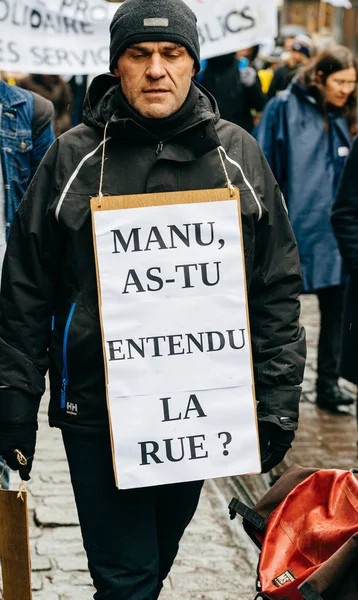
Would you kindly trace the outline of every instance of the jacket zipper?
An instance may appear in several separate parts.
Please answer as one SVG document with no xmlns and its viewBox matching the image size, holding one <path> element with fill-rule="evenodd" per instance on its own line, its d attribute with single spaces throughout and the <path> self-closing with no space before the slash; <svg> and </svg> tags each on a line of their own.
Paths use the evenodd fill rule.
<svg viewBox="0 0 358 600">
<path fill-rule="evenodd" d="M 156 151 L 157 156 L 158 155 L 162 152 L 164 145 L 164 144 L 161 140 L 158 144 Z"/>
<path fill-rule="evenodd" d="M 201 119 L 196 123 L 184 129 L 181 133 L 189 131 L 194 128 L 198 126 L 198 125 L 211 120 L 213 119 L 206 118 Z M 156 154 L 160 154 L 163 150 L 164 146 L 164 142 L 163 141 L 159 141 L 158 146 L 157 144 Z M 174 136 L 170 136 L 170 137 L 165 139 L 164 141 L 167 142 L 171 140 Z"/>
<path fill-rule="evenodd" d="M 66 406 L 66 390 L 68 383 L 68 374 L 67 353 L 68 339 L 69 331 L 74 312 L 77 303 L 72 303 L 65 327 L 63 341 L 63 364 L 62 375 L 61 398 L 61 407 L 63 410 Z"/>
</svg>

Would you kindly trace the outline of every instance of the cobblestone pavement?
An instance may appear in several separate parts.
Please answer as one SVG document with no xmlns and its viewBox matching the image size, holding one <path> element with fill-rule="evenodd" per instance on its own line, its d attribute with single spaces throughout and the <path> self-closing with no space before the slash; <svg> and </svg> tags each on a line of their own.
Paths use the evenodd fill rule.
<svg viewBox="0 0 358 600">
<path fill-rule="evenodd" d="M 42 402 L 37 450 L 31 482 L 27 485 L 29 499 L 33 600 L 90 600 L 94 593 L 88 572 L 65 458 L 60 433 L 47 427 L 46 401 Z M 244 533 L 239 521 L 229 522 L 227 505 L 236 490 L 235 479 L 208 481 L 205 485 L 198 511 L 183 538 L 177 559 L 161 596 L 161 600 L 251 600 L 255 597 L 254 585 L 257 551 Z M 314 406 L 314 392 L 316 349 L 318 326 L 316 299 L 312 296 L 303 297 L 303 322 L 307 330 L 309 349 L 299 429 L 293 449 L 289 452 L 288 460 L 311 466 L 349 468 L 356 464 L 356 428 L 353 410 L 344 414 L 332 416 Z M 267 483 L 267 478 L 259 476 L 239 478 L 253 496 L 260 496 Z M 12 487 L 18 486 L 17 478 L 12 476 Z M 345 383 L 346 389 L 353 392 L 352 386 Z"/>
</svg>

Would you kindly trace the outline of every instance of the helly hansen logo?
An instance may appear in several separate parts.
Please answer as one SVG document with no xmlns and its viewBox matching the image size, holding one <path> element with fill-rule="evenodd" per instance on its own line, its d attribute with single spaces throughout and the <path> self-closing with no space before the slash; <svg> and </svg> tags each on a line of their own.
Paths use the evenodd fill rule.
<svg viewBox="0 0 358 600">
<path fill-rule="evenodd" d="M 77 403 L 67 402 L 66 409 L 66 413 L 75 416 L 77 416 L 78 412 L 78 407 Z"/>
</svg>

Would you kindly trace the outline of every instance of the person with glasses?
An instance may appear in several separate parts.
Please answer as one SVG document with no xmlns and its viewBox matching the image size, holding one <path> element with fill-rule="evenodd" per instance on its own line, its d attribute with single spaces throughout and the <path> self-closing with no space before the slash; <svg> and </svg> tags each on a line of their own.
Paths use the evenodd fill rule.
<svg viewBox="0 0 358 600">
<path fill-rule="evenodd" d="M 324 50 L 309 61 L 297 74 L 288 89 L 280 93 L 267 104 L 255 135 L 271 167 L 285 197 L 289 215 L 299 247 L 303 280 L 303 292 L 317 294 L 321 318 L 317 363 L 316 402 L 320 408 L 335 412 L 343 405 L 353 404 L 353 399 L 342 392 L 338 384 L 340 347 L 345 277 L 341 257 L 330 219 L 331 211 L 340 178 L 353 138 L 357 133 L 357 63 L 350 50 L 342 46 L 335 46 Z"/>
</svg>

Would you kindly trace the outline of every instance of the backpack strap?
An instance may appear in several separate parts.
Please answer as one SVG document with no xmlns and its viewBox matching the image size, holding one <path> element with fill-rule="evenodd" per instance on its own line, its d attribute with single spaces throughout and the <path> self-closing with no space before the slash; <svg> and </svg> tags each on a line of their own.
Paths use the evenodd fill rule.
<svg viewBox="0 0 358 600">
<path fill-rule="evenodd" d="M 33 97 L 34 101 L 34 109 L 32 121 L 32 133 L 33 139 L 36 139 L 42 132 L 49 123 L 53 120 L 54 116 L 54 108 L 52 102 L 51 102 L 40 95 L 34 92 L 30 92 Z"/>
<path fill-rule="evenodd" d="M 246 505 L 236 498 L 233 498 L 229 505 L 230 518 L 231 520 L 235 519 L 237 513 L 240 515 L 253 526 L 256 530 L 261 532 L 265 532 L 266 528 L 266 522 L 265 518 L 251 508 Z"/>
<path fill-rule="evenodd" d="M 305 600 L 323 600 L 322 596 L 317 592 L 314 589 L 310 583 L 306 582 L 303 585 L 299 586 L 299 590 Z"/>
</svg>

